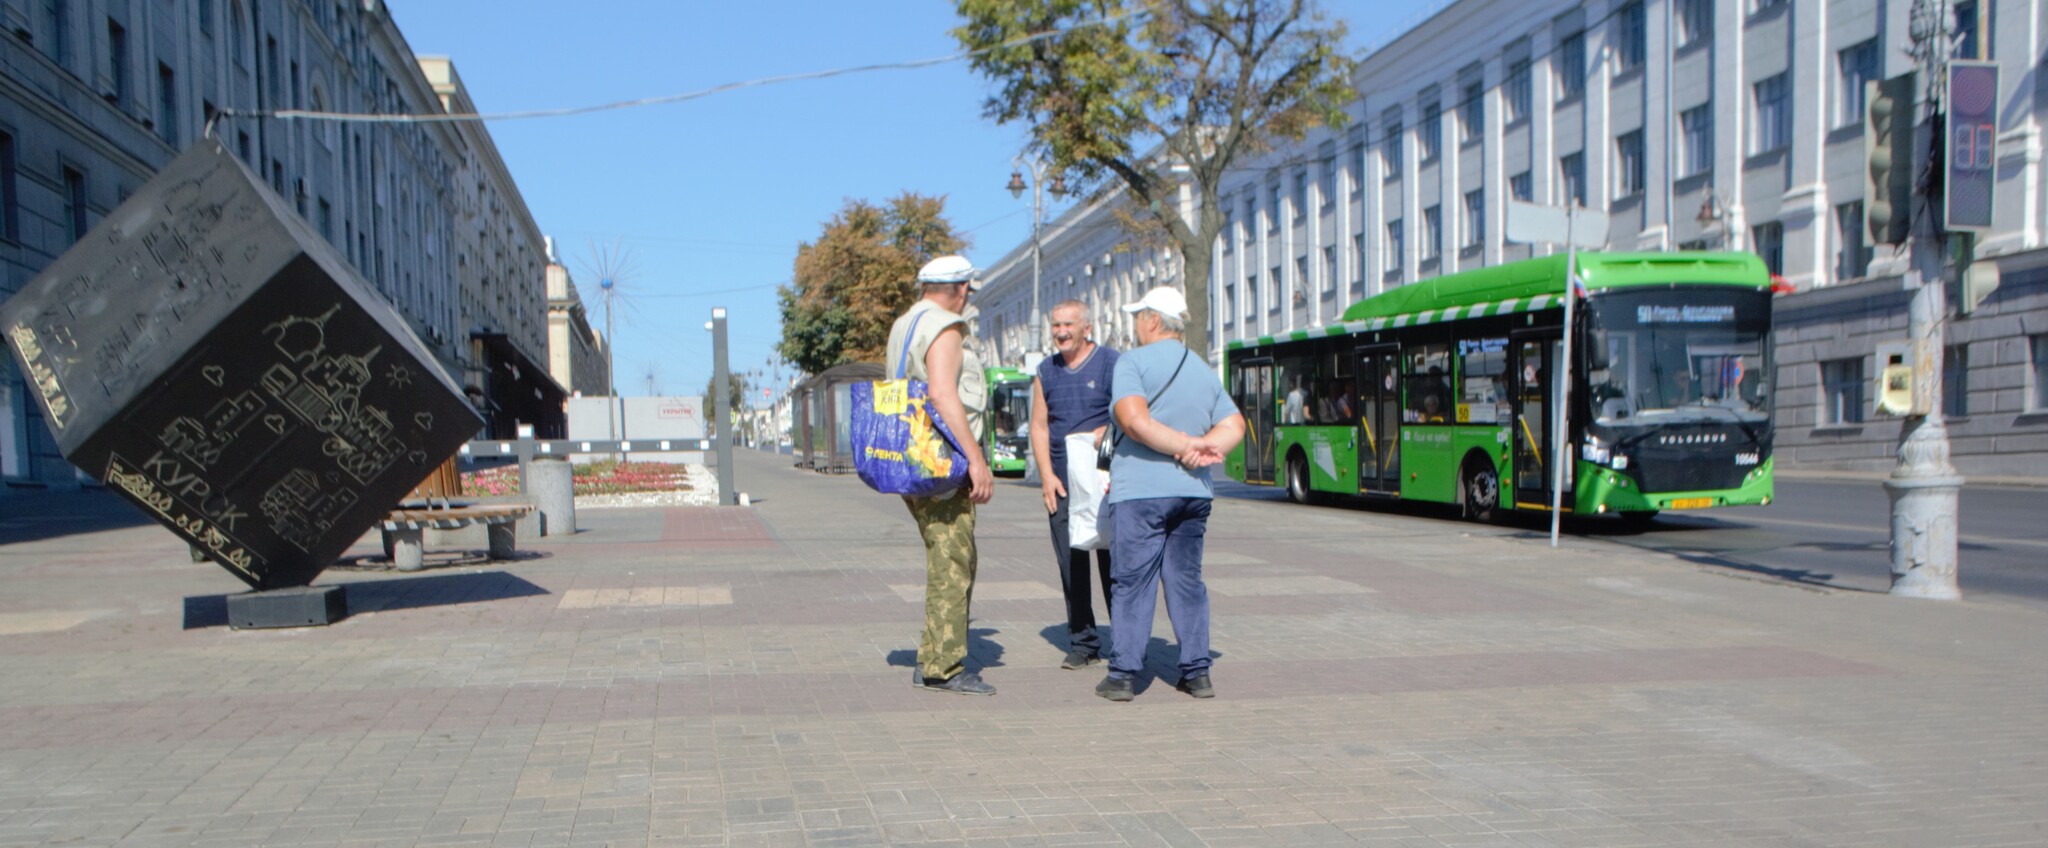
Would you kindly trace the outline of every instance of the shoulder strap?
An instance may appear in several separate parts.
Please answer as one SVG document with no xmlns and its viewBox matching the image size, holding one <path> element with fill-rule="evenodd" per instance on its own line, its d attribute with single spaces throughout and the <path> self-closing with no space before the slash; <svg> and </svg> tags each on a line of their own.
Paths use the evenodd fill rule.
<svg viewBox="0 0 2048 848">
<path fill-rule="evenodd" d="M 912 322 L 907 329 L 902 351 L 899 357 L 899 367 L 895 379 L 904 379 L 906 375 L 909 352 L 915 338 L 915 329 L 918 323 L 926 312 L 920 311 L 913 316 Z"/>
<path fill-rule="evenodd" d="M 1147 400 L 1148 407 L 1155 403 L 1172 384 L 1186 364 L 1187 359 L 1191 357 L 1191 352 L 1184 350 L 1184 356 L 1165 384 Z M 1109 436 L 1112 446 L 1120 443 L 1123 433 L 1120 426 L 1115 426 L 1114 413 L 1111 417 L 1112 431 Z"/>
</svg>

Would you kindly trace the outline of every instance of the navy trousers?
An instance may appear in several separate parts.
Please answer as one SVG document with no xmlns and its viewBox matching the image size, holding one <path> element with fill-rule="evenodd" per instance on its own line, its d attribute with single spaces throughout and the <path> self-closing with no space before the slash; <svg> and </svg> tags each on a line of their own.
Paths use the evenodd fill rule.
<svg viewBox="0 0 2048 848">
<path fill-rule="evenodd" d="M 1131 678 L 1143 668 L 1160 585 L 1164 587 L 1167 610 L 1179 647 L 1179 670 L 1183 678 L 1207 671 L 1211 664 L 1209 645 L 1209 601 L 1202 575 L 1203 542 L 1212 502 L 1206 498 L 1169 497 L 1124 501 L 1111 505 L 1113 598 L 1110 608 L 1113 631 L 1109 675 L 1118 678 Z"/>
</svg>

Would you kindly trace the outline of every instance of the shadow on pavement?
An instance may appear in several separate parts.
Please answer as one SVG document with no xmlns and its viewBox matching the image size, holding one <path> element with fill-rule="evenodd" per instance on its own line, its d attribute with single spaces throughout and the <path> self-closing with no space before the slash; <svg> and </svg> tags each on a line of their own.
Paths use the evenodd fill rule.
<svg viewBox="0 0 2048 848">
<path fill-rule="evenodd" d="M 104 489 L 84 489 L 76 491 L 45 492 L 29 496 L 15 496 L 8 499 L 4 516 L 0 516 L 0 544 L 28 542 L 70 535 L 130 528 L 154 524 L 144 513 L 114 493 Z"/>
<path fill-rule="evenodd" d="M 547 590 L 521 578 L 501 571 L 471 571 L 451 574 L 395 578 L 343 583 L 349 614 L 412 609 L 547 595 Z M 227 603 L 228 594 L 192 596 L 184 598 L 184 630 L 227 626 Z"/>
<path fill-rule="evenodd" d="M 965 664 L 970 670 L 1004 666 L 1001 658 L 1005 652 L 1003 647 L 990 637 L 1000 632 L 993 628 L 970 628 L 968 634 L 968 656 Z M 887 664 L 894 667 L 912 667 L 917 665 L 917 648 L 908 648 L 890 651 L 886 658 Z"/>
</svg>

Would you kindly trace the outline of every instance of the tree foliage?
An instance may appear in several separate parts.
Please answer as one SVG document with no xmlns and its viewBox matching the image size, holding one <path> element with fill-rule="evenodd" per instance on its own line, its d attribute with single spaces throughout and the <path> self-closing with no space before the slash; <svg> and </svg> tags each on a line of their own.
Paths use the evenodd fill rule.
<svg viewBox="0 0 2048 848">
<path fill-rule="evenodd" d="M 1164 229 L 1179 251 L 1190 310 L 1187 345 L 1200 353 L 1208 350 L 1210 248 L 1223 227 L 1217 189 L 1234 161 L 1270 148 L 1277 139 L 1300 139 L 1312 126 L 1343 123 L 1341 107 L 1355 96 L 1349 83 L 1352 62 L 1338 50 L 1344 31 L 1342 23 L 1326 23 L 1307 0 L 955 0 L 965 22 L 953 35 L 975 54 L 972 67 L 996 84 L 984 112 L 999 122 L 1028 121 L 1033 150 L 1078 187 L 1114 179 L 1126 189 L 1134 206 Z M 1182 184 L 1193 190 L 1194 207 L 1182 209 Z"/>
<path fill-rule="evenodd" d="M 744 373 L 732 370 L 729 374 L 729 409 L 736 413 L 747 408 L 747 395 L 749 388 L 747 377 Z M 704 413 L 707 419 L 712 415 L 715 407 L 716 383 L 716 373 L 709 376 L 703 393 Z"/>
<path fill-rule="evenodd" d="M 895 318 L 908 308 L 918 295 L 914 278 L 918 268 L 932 258 L 965 249 L 967 243 L 944 216 L 944 199 L 906 192 L 880 207 L 863 200 L 851 200 L 827 222 L 818 240 L 799 245 L 792 283 L 779 289 L 783 336 L 777 352 L 812 375 L 839 364 L 864 361 L 883 362 L 888 333 Z"/>
</svg>

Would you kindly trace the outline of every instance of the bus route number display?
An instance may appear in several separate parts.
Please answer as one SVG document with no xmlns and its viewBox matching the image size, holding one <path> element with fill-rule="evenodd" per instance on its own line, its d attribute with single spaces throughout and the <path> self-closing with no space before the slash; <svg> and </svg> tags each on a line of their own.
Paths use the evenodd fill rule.
<svg viewBox="0 0 2048 848">
<path fill-rule="evenodd" d="M 1636 317 L 1638 324 L 1679 324 L 1732 323 L 1735 319 L 1735 307 L 1731 305 L 1655 305 L 1645 304 L 1636 306 Z"/>
</svg>

